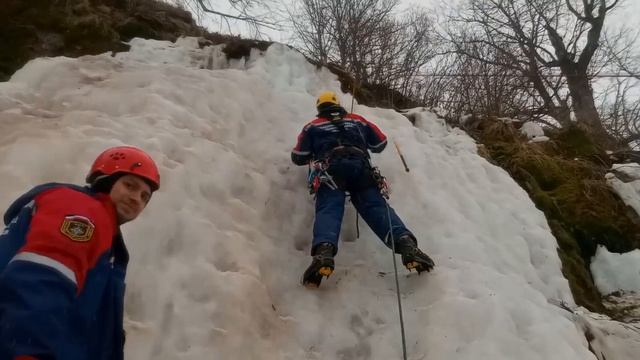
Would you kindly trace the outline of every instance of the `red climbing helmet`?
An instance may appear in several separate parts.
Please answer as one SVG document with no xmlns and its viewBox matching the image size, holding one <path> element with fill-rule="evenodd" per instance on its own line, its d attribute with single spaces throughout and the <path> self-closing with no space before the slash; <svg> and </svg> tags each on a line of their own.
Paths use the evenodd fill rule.
<svg viewBox="0 0 640 360">
<path fill-rule="evenodd" d="M 89 173 L 86 178 L 86 182 L 92 185 L 99 180 L 112 175 L 119 174 L 131 174 L 139 176 L 146 180 L 150 186 L 152 191 L 158 190 L 160 186 L 160 178 L 158 169 L 152 158 L 146 153 L 140 149 L 132 146 L 116 146 L 108 149 L 102 152 L 96 159 L 93 164 Z"/>
</svg>

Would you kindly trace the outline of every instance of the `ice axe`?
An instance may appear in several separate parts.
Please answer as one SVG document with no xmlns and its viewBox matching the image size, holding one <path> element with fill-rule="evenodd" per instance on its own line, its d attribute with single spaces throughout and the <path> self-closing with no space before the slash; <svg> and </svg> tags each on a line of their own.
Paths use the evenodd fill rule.
<svg viewBox="0 0 640 360">
<path fill-rule="evenodd" d="M 400 154 L 399 155 L 404 166 L 406 172 L 408 172 L 410 171 L 408 167 L 405 159 L 403 155 L 397 142 L 394 140 L 393 142 L 398 154 Z"/>
</svg>

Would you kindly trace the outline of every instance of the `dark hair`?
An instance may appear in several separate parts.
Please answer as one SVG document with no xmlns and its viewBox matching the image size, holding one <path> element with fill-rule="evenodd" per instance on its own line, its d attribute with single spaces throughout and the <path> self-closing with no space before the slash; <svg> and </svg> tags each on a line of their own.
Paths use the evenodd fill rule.
<svg viewBox="0 0 640 360">
<path fill-rule="evenodd" d="M 90 186 L 91 190 L 95 192 L 109 194 L 113 186 L 117 180 L 127 173 L 116 173 L 109 176 L 102 177 L 98 177 Z"/>
</svg>

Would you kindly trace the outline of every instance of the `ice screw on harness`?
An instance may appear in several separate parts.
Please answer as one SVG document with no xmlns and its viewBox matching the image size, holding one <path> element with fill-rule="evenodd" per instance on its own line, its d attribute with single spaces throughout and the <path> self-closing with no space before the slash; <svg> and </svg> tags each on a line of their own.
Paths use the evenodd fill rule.
<svg viewBox="0 0 640 360">
<path fill-rule="evenodd" d="M 330 187 L 333 190 L 339 189 L 332 177 L 327 171 L 328 167 L 328 163 L 325 161 L 313 161 L 309 163 L 309 168 L 308 185 L 310 194 L 315 194 L 323 183 Z"/>
<path fill-rule="evenodd" d="M 390 189 L 387 182 L 385 177 L 383 176 L 382 175 L 378 167 L 371 166 L 372 172 L 372 176 L 377 185 L 378 188 L 381 194 L 384 198 L 388 200 L 389 199 Z"/>
</svg>

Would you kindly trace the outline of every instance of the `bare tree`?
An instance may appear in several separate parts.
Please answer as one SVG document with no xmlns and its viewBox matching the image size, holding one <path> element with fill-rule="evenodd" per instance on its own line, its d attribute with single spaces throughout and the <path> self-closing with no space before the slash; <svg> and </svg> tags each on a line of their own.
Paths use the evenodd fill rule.
<svg viewBox="0 0 640 360">
<path fill-rule="evenodd" d="M 333 47 L 333 38 L 331 31 L 334 21 L 325 15 L 329 13 L 328 7 L 325 1 L 321 0 L 301 0 L 302 5 L 299 13 L 291 14 L 291 20 L 295 34 L 298 38 L 301 49 L 306 55 L 322 64 L 327 65 L 332 55 Z"/>
<path fill-rule="evenodd" d="M 571 124 L 570 111 L 566 96 L 559 91 L 565 83 L 559 80 L 545 64 L 544 56 L 548 57 L 550 53 L 544 43 L 545 34 L 543 21 L 535 15 L 530 2 L 521 3 L 507 2 L 500 0 L 471 0 L 467 11 L 451 17 L 450 26 L 447 30 L 448 39 L 453 46 L 453 53 L 512 73 L 514 79 L 521 78 L 526 80 L 533 103 L 537 105 L 537 109 L 529 108 L 528 112 L 534 115 L 543 113 L 553 117 L 561 124 L 566 125 Z"/>
<path fill-rule="evenodd" d="M 392 89 L 405 96 L 414 96 L 421 85 L 419 75 L 421 69 L 434 57 L 433 20 L 424 10 L 413 11 L 399 19 L 394 10 L 398 4 L 398 0 L 361 0 L 355 1 L 333 0 L 326 1 L 312 0 L 299 0 L 300 9 L 291 15 L 297 39 L 305 54 L 323 64 L 336 64 L 354 77 L 358 83 L 377 84 Z M 390 97 L 395 91 L 389 91 Z"/>
<path fill-rule="evenodd" d="M 332 28 L 328 29 L 332 35 L 337 53 L 335 59 L 341 66 L 354 75 L 357 80 L 364 82 L 370 82 L 369 76 L 372 72 L 370 68 L 370 63 L 375 56 L 380 54 L 383 45 L 380 41 L 381 35 L 386 35 L 389 31 L 396 32 L 390 25 L 390 20 L 393 10 L 398 4 L 398 0 L 356 0 L 352 1 L 336 0 L 328 0 L 329 11 L 326 15 L 334 20 Z"/>
<path fill-rule="evenodd" d="M 221 20 L 226 22 L 230 29 L 229 21 L 235 20 L 244 22 L 252 27 L 256 36 L 260 36 L 261 33 L 260 28 L 280 29 L 280 24 L 275 20 L 273 12 L 271 10 L 275 5 L 272 0 L 226 0 L 228 11 L 222 10 L 218 8 L 220 2 L 209 0 L 170 0 L 176 4 L 184 7 L 195 13 L 202 22 L 204 14 L 218 16 Z"/>
<path fill-rule="evenodd" d="M 599 68 L 594 62 L 600 42 L 600 38 L 606 15 L 618 4 L 618 0 L 470 0 L 464 14 L 452 18 L 452 22 L 465 31 L 456 30 L 455 26 L 450 29 L 451 39 L 456 46 L 457 53 L 500 67 L 512 69 L 528 79 L 538 98 L 551 116 L 564 125 L 569 124 L 569 105 L 574 112 L 577 122 L 607 144 L 611 140 L 602 125 L 595 103 L 591 84 L 593 76 Z M 496 62 L 472 52 L 462 45 L 469 42 L 487 45 L 502 53 L 507 62 Z M 562 91 L 566 88 L 568 97 Z"/>
<path fill-rule="evenodd" d="M 394 12 L 398 4 L 398 0 L 299 0 L 297 11 L 293 11 L 291 15 L 296 38 L 306 55 L 323 64 L 333 63 L 352 74 L 359 83 L 384 84 L 405 94 L 414 91 L 417 84 L 416 77 L 422 67 L 434 56 L 432 43 L 433 23 L 430 17 L 423 11 L 415 11 L 400 20 L 396 19 Z"/>
<path fill-rule="evenodd" d="M 603 71 L 610 75 L 609 86 L 599 93 L 600 104 L 598 110 L 601 116 L 604 127 L 612 134 L 621 145 L 628 145 L 632 147 L 638 147 L 640 143 L 640 104 L 638 100 L 640 92 L 640 51 L 637 47 L 640 33 L 637 29 L 623 28 L 612 33 L 605 33 L 601 42 L 602 52 L 606 66 Z"/>
<path fill-rule="evenodd" d="M 622 74 L 625 74 L 640 81 L 640 50 L 637 48 L 640 41 L 640 30 L 624 28 L 619 32 L 612 35 L 606 34 L 603 40 L 604 47 L 606 48 L 606 53 L 609 55 L 610 61 L 614 63 L 614 67 L 621 70 Z"/>
<path fill-rule="evenodd" d="M 638 82 L 633 79 L 627 78 L 615 78 L 614 82 L 604 93 L 600 107 L 600 111 L 604 125 L 622 144 L 637 144 L 640 140 L 640 103 L 637 99 L 637 94 L 639 87 Z"/>
<path fill-rule="evenodd" d="M 395 88 L 403 94 L 410 95 L 417 85 L 418 78 L 427 63 L 431 61 L 436 55 L 436 41 L 433 20 L 426 12 L 419 11 L 410 14 L 404 20 L 394 23 L 397 35 L 396 37 L 392 37 L 388 45 L 383 45 L 381 49 L 392 49 L 395 51 L 390 51 L 390 57 L 386 60 L 382 61 L 380 65 L 386 65 L 386 71 L 387 75 L 396 80 L 398 85 Z M 386 34 L 392 34 L 395 32 L 389 32 Z M 376 82 L 382 82 L 381 79 Z"/>
<path fill-rule="evenodd" d="M 503 52 L 497 51 L 492 47 L 486 45 L 474 43 L 466 43 L 464 51 L 481 55 L 484 60 L 479 60 L 473 57 L 450 54 L 440 57 L 439 61 L 444 61 L 445 65 L 439 64 L 431 70 L 436 72 L 425 77 L 426 81 L 440 85 L 432 89 L 424 89 L 430 94 L 423 94 L 432 99 L 437 99 L 437 103 L 430 105 L 442 108 L 454 116 L 470 113 L 499 117 L 515 117 L 527 114 L 532 118 L 539 118 L 545 114 L 537 100 L 532 94 L 533 90 L 527 79 L 519 75 L 518 71 L 508 67 L 498 67 L 492 63 L 504 63 L 509 61 Z"/>
<path fill-rule="evenodd" d="M 565 16 L 557 6 L 543 4 L 535 8 L 537 12 L 545 22 L 545 28 L 551 44 L 555 52 L 555 57 L 546 64 L 559 67 L 566 79 L 572 101 L 572 107 L 579 122 L 587 126 L 591 131 L 604 140 L 608 138 L 607 134 L 602 124 L 595 104 L 589 71 L 593 59 L 599 46 L 602 31 L 606 15 L 618 4 L 619 0 L 583 0 L 581 5 L 574 4 L 572 0 L 565 0 L 566 6 L 570 13 L 575 17 L 573 26 L 568 33 L 560 34 L 558 24 Z"/>
<path fill-rule="evenodd" d="M 434 108 L 438 107 L 447 108 L 449 94 L 455 85 L 457 77 L 455 75 L 457 71 L 455 64 L 456 59 L 452 56 L 438 56 L 428 65 L 428 70 L 431 74 L 419 74 L 418 78 L 413 91 L 412 97 L 420 99 L 422 104 L 427 107 Z"/>
<path fill-rule="evenodd" d="M 622 31 L 612 35 L 605 36 L 603 43 L 606 52 L 611 60 L 608 70 L 616 76 L 600 96 L 601 100 L 599 109 L 605 128 L 622 144 L 638 147 L 640 143 L 640 103 L 638 99 L 640 91 L 640 52 L 637 47 L 638 39 L 638 33 L 624 28 Z"/>
</svg>

